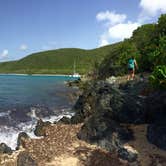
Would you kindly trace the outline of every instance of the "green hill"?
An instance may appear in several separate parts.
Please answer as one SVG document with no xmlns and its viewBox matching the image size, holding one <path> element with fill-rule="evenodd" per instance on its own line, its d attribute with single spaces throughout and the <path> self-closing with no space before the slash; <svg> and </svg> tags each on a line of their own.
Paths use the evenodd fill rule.
<svg viewBox="0 0 166 166">
<path fill-rule="evenodd" d="M 47 74 L 71 74 L 73 73 L 73 69 L 74 63 L 75 62 L 76 73 L 77 72 L 83 74 L 91 70 L 96 62 L 99 63 L 103 61 L 104 57 L 119 43 L 111 45 L 109 45 L 104 47 L 96 48 L 98 49 L 87 50 L 72 48 L 59 49 L 55 50 L 48 51 L 36 53 L 29 55 L 24 58 L 17 61 L 6 62 L 0 63 L 0 73 L 26 73 L 30 74 L 34 73 Z"/>
</svg>

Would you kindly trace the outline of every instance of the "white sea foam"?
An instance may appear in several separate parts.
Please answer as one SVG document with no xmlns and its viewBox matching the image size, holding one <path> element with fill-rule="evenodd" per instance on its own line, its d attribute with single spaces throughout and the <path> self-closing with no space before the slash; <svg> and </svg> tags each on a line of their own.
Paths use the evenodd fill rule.
<svg viewBox="0 0 166 166">
<path fill-rule="evenodd" d="M 0 128 L 0 134 L 1 132 L 0 137 L 0 143 L 4 143 L 6 144 L 13 149 L 15 149 L 17 145 L 17 139 L 19 131 L 16 129 L 10 127 L 9 129 L 7 126 L 4 126 Z"/>
<path fill-rule="evenodd" d="M 38 118 L 39 119 L 36 115 L 35 109 L 32 109 L 31 115 L 32 121 L 30 121 L 26 123 L 21 123 L 17 125 L 17 127 L 13 128 L 15 127 L 0 126 L 0 143 L 4 143 L 6 144 L 14 150 L 17 146 L 17 139 L 20 132 L 25 132 L 32 138 L 36 138 L 40 139 L 42 137 L 39 137 L 35 136 L 34 131 L 35 127 L 37 123 Z M 73 114 L 74 113 L 62 111 L 62 114 L 57 116 L 52 116 L 43 118 L 42 120 L 45 121 L 50 121 L 52 123 L 59 120 L 64 116 L 71 118 L 71 117 Z"/>
<path fill-rule="evenodd" d="M 0 117 L 2 117 L 9 116 L 9 115 L 11 112 L 12 111 L 8 111 L 4 112 L 0 112 Z"/>
</svg>

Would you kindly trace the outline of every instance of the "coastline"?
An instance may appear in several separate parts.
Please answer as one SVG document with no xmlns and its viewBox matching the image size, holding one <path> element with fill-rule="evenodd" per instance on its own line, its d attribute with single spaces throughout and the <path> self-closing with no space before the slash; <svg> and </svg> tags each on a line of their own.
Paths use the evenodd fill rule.
<svg viewBox="0 0 166 166">
<path fill-rule="evenodd" d="M 0 75 L 10 75 L 23 76 L 59 76 L 72 77 L 72 75 L 58 74 L 25 74 L 11 73 L 0 73 Z M 74 77 L 73 76 L 73 78 L 74 78 Z"/>
<path fill-rule="evenodd" d="M 43 136 L 39 139 L 33 138 L 21 138 L 22 142 L 19 151 L 14 151 L 12 155 L 4 154 L 0 155 L 1 166 L 6 166 L 9 162 L 12 166 L 16 165 L 20 162 L 27 162 L 28 165 L 50 166 L 68 166 L 69 164 L 73 166 L 92 166 L 90 165 L 98 166 L 102 165 L 117 166 L 145 166 L 162 165 L 166 163 L 166 155 L 164 147 L 159 147 L 153 143 L 150 142 L 147 136 L 148 132 L 148 128 L 151 124 L 143 117 L 147 114 L 140 114 L 140 110 L 145 111 L 141 105 L 144 99 L 148 98 L 148 96 L 144 97 L 140 97 L 140 92 L 142 96 L 148 95 L 143 93 L 147 84 L 147 80 L 141 81 L 137 78 L 135 81 L 123 82 L 126 78 L 125 75 L 122 79 L 120 78 L 112 82 L 112 77 L 106 81 L 99 81 L 92 84 L 86 89 L 77 101 L 75 107 L 75 113 L 70 120 L 70 118 L 64 118 L 64 117 L 57 122 L 53 123 L 38 121 L 36 128 L 38 136 Z M 121 118 L 121 123 L 117 117 L 118 113 Z M 117 111 L 117 115 L 112 113 L 113 110 Z M 121 110 L 124 105 L 127 110 Z M 153 117 L 154 115 L 149 114 L 149 118 Z M 119 101 L 122 102 L 119 108 Z M 157 102 L 157 106 L 162 104 Z M 132 106 L 130 99 L 132 100 Z M 128 106 L 130 103 L 130 109 Z"/>
</svg>

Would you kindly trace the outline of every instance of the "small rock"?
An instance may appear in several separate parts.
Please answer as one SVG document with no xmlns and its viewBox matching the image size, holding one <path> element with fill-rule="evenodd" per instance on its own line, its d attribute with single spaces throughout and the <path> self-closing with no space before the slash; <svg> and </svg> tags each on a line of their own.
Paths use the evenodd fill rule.
<svg viewBox="0 0 166 166">
<path fill-rule="evenodd" d="M 60 119 L 57 123 L 70 124 L 71 123 L 71 119 L 67 117 L 63 116 L 64 117 Z"/>
<path fill-rule="evenodd" d="M 34 134 L 37 136 L 45 136 L 45 131 L 44 127 L 46 127 L 52 124 L 50 123 L 52 122 L 46 121 L 48 122 L 44 122 L 40 119 L 41 120 L 38 120 L 36 127 L 34 131 Z"/>
<path fill-rule="evenodd" d="M 1 153 L 12 154 L 12 149 L 5 144 L 6 143 L 1 143 L 0 146 L 0 155 Z"/>
<path fill-rule="evenodd" d="M 131 151 L 125 148 L 120 148 L 118 151 L 118 155 L 121 159 L 126 160 L 130 162 L 133 162 L 137 160 L 138 154 L 138 153 Z"/>
<path fill-rule="evenodd" d="M 25 139 L 26 139 L 30 138 L 27 133 L 23 132 L 19 133 L 17 141 L 17 145 L 16 149 L 18 150 L 20 147 L 20 146 L 24 147 L 25 146 L 24 143 Z"/>
</svg>

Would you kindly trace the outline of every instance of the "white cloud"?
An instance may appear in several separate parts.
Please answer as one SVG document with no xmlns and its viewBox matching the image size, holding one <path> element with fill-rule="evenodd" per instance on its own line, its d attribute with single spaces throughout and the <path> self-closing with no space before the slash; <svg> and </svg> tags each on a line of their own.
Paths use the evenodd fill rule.
<svg viewBox="0 0 166 166">
<path fill-rule="evenodd" d="M 113 12 L 107 11 L 105 12 L 101 12 L 97 14 L 96 18 L 100 21 L 106 21 L 107 25 L 107 26 L 104 32 L 100 37 L 99 46 L 103 46 L 116 41 L 116 42 L 121 41 L 126 38 L 130 38 L 132 36 L 132 32 L 140 25 L 138 22 L 132 22 L 127 20 L 127 16 L 124 14 L 120 14 Z M 112 42 L 109 42 L 110 41 Z"/>
<path fill-rule="evenodd" d="M 113 42 L 116 42 L 121 41 L 126 38 L 130 38 L 132 34 L 133 31 L 142 24 L 146 23 L 147 21 L 153 19 L 153 18 L 158 16 L 163 13 L 166 13 L 166 0 L 140 0 L 139 5 L 141 9 L 140 13 L 138 13 L 138 18 L 135 22 L 131 22 L 131 21 L 127 19 L 127 15 L 125 14 L 119 14 L 115 12 L 109 11 L 101 12 L 96 15 L 96 19 L 99 21 L 105 21 L 106 23 L 105 29 L 103 33 L 100 37 L 99 46 L 103 46 Z"/>
<path fill-rule="evenodd" d="M 142 9 L 142 10 L 139 17 L 141 17 L 138 19 L 142 20 L 140 19 L 144 20 L 142 21 L 150 19 L 152 17 L 157 16 L 155 15 L 160 14 L 166 12 L 166 0 L 140 0 L 140 4 L 139 4 Z"/>
<path fill-rule="evenodd" d="M 140 24 L 136 22 L 135 23 L 129 22 L 125 23 L 118 24 L 109 28 L 108 33 L 109 31 L 109 37 L 116 40 L 123 40 L 125 38 L 130 38 L 132 36 L 132 32 L 136 29 L 137 29 L 138 26 L 140 26 Z"/>
<path fill-rule="evenodd" d="M 116 14 L 115 12 L 111 12 L 107 10 L 108 11 L 103 12 L 99 12 L 96 17 L 98 21 L 110 21 L 108 22 L 112 25 L 119 23 L 121 23 L 125 21 L 127 17 L 125 14 Z"/>
<path fill-rule="evenodd" d="M 7 49 L 4 49 L 0 55 L 1 58 L 6 58 L 8 56 L 9 52 Z"/>
<path fill-rule="evenodd" d="M 109 41 L 109 35 L 110 34 L 106 33 L 100 36 L 100 40 L 99 47 L 101 47 L 109 44 L 108 39 Z"/>
<path fill-rule="evenodd" d="M 101 39 L 100 42 L 99 47 L 101 47 L 109 44 L 109 43 L 107 39 Z"/>
<path fill-rule="evenodd" d="M 29 47 L 25 44 L 22 44 L 19 49 L 23 51 L 27 50 L 28 48 Z"/>
</svg>

